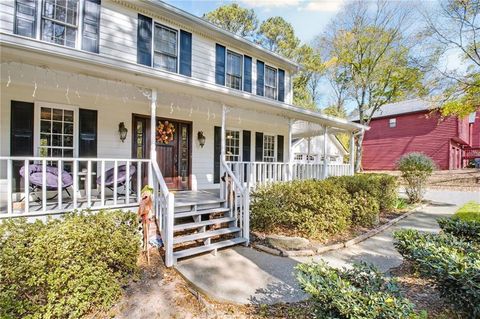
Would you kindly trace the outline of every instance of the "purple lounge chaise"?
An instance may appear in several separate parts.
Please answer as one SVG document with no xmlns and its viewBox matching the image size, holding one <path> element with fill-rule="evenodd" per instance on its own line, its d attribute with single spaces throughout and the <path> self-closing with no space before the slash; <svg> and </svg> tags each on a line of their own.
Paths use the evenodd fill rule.
<svg viewBox="0 0 480 319">
<path fill-rule="evenodd" d="M 42 164 L 30 164 L 29 167 L 29 184 L 33 192 L 34 191 L 41 190 L 43 186 L 42 168 Z M 46 186 L 45 184 L 47 190 L 58 190 L 58 171 L 59 171 L 57 167 L 49 166 L 47 164 L 46 169 Z M 71 196 L 67 188 L 73 185 L 73 178 L 71 174 L 64 170 L 62 172 L 61 180 L 62 182 L 61 189 L 66 191 L 69 196 Z M 21 177 L 25 178 L 25 168 L 26 167 L 22 166 L 19 172 Z M 49 199 L 55 198 L 58 194 Z"/>
</svg>

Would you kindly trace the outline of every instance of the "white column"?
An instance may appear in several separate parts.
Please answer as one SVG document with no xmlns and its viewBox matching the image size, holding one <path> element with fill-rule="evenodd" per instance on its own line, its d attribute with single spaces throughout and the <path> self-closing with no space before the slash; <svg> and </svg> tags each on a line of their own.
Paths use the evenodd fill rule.
<svg viewBox="0 0 480 319">
<path fill-rule="evenodd" d="M 308 137 L 307 140 L 308 144 L 307 145 L 307 163 L 310 163 L 311 146 L 311 137 Z"/>
<path fill-rule="evenodd" d="M 151 93 L 150 116 L 151 114 L 150 121 L 150 159 L 152 162 L 157 160 L 156 147 L 156 109 L 157 95 L 157 91 L 156 89 L 152 89 Z M 149 168 L 149 184 L 153 186 L 153 170 Z"/>
<path fill-rule="evenodd" d="M 323 140 L 323 161 L 324 159 L 323 166 L 323 178 L 327 178 L 328 176 L 328 129 L 325 125 L 324 129 Z"/>
<path fill-rule="evenodd" d="M 224 105 L 222 105 L 222 113 L 221 132 L 221 160 L 225 160 L 226 149 L 226 145 L 225 136 L 226 129 L 225 125 L 226 121 L 227 107 Z"/>
<path fill-rule="evenodd" d="M 292 132 L 293 122 L 295 122 L 291 119 L 289 119 L 288 124 L 288 174 L 287 176 L 288 180 L 292 180 L 293 178 L 293 156 L 292 137 Z"/>
<path fill-rule="evenodd" d="M 350 175 L 354 175 L 355 169 L 355 136 L 354 132 L 352 132 L 350 138 L 350 150 L 349 148 L 350 156 L 349 160 L 350 168 Z"/>
</svg>

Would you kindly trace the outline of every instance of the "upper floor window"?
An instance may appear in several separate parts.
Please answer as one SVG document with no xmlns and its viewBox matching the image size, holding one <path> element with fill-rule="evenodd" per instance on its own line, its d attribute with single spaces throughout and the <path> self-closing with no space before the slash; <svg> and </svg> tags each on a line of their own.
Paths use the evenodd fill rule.
<svg viewBox="0 0 480 319">
<path fill-rule="evenodd" d="M 241 90 L 242 78 L 242 56 L 236 53 L 227 50 L 227 63 L 226 74 L 227 72 L 226 81 L 226 86 L 236 89 Z"/>
<path fill-rule="evenodd" d="M 397 121 L 396 123 L 396 118 L 390 118 L 389 121 L 389 127 L 392 128 L 396 127 Z"/>
<path fill-rule="evenodd" d="M 16 12 L 15 20 L 14 33 L 24 36 L 31 37 L 35 37 L 36 25 L 36 0 L 17 0 L 15 8 Z"/>
<path fill-rule="evenodd" d="M 276 99 L 277 97 L 277 70 L 271 67 L 267 66 L 265 66 L 265 96 L 272 99 Z"/>
<path fill-rule="evenodd" d="M 159 68 L 168 71 L 173 72 L 177 72 L 177 31 L 167 27 L 159 24 L 155 24 L 154 41 L 154 56 L 153 63 L 155 68 Z"/>
<path fill-rule="evenodd" d="M 78 28 L 78 14 L 79 0 L 45 0 L 43 4 L 42 13 L 42 40 L 75 48 Z"/>
</svg>

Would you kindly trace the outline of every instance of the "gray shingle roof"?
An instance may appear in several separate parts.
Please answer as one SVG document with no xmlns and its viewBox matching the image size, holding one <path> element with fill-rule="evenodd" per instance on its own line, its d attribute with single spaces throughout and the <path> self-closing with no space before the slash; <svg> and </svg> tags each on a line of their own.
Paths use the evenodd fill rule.
<svg viewBox="0 0 480 319">
<path fill-rule="evenodd" d="M 383 105 L 380 109 L 376 111 L 372 118 L 377 118 L 409 113 L 423 111 L 435 108 L 435 104 L 429 101 L 421 99 L 412 99 L 399 102 L 387 104 Z M 359 120 L 358 114 L 354 114 L 349 117 L 350 120 L 355 121 Z M 370 110 L 365 113 L 370 115 Z"/>
</svg>

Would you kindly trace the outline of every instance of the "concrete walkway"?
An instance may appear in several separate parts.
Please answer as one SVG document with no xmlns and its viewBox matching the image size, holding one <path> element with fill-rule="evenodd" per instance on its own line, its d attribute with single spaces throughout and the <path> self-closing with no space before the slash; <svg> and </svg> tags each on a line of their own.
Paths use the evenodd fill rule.
<svg viewBox="0 0 480 319">
<path fill-rule="evenodd" d="M 402 261 L 401 257 L 394 248 L 392 235 L 393 231 L 402 228 L 413 228 L 422 231 L 438 231 L 437 218 L 452 215 L 458 207 L 471 200 L 480 201 L 480 192 L 440 191 L 427 191 L 426 198 L 433 202 L 424 209 L 407 217 L 391 228 L 354 246 L 311 257 L 300 257 L 288 258 L 274 256 L 245 247 L 237 247 L 218 252 L 216 256 L 210 254 L 182 261 L 176 266 L 180 273 L 198 289 L 216 300 L 241 304 L 253 303 L 260 304 L 272 304 L 280 302 L 291 302 L 303 300 L 307 297 L 300 289 L 297 284 L 293 272 L 294 266 L 301 262 L 306 262 L 314 260 L 325 260 L 335 267 L 350 266 L 353 262 L 364 261 L 374 264 L 383 271 L 400 265 Z"/>
</svg>

